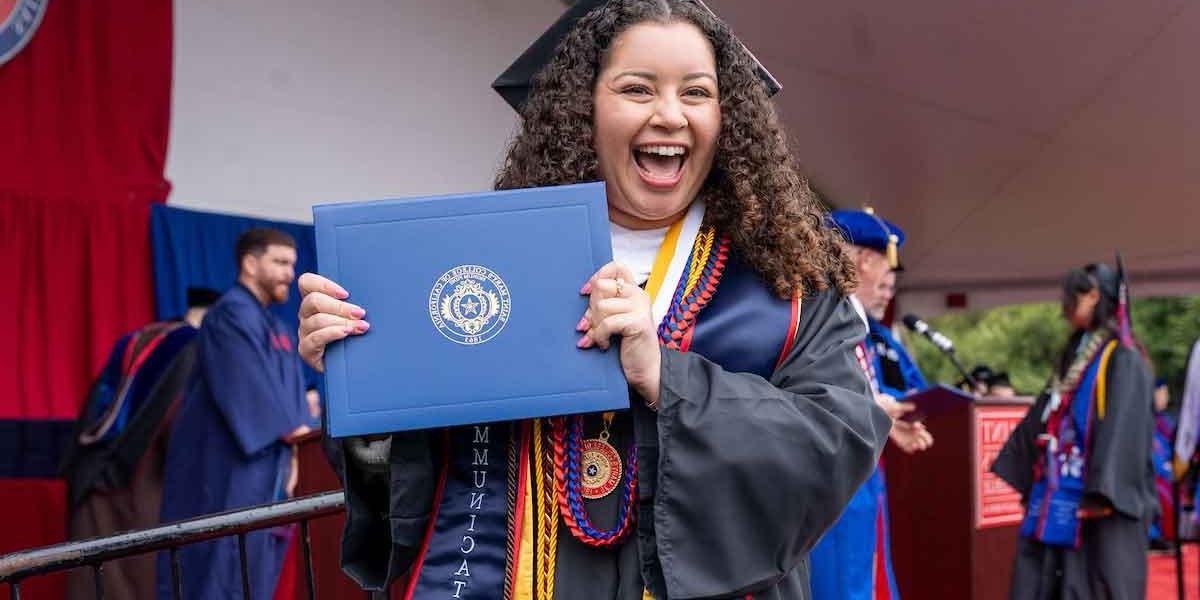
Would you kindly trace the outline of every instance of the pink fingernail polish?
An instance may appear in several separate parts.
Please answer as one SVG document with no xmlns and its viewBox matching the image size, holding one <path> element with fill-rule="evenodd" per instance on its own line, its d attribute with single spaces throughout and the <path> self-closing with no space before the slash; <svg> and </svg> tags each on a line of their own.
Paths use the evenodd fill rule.
<svg viewBox="0 0 1200 600">
<path fill-rule="evenodd" d="M 582 317 L 576 326 L 576 330 L 580 332 L 584 332 L 589 328 L 589 324 L 586 317 Z"/>
<path fill-rule="evenodd" d="M 350 312 L 352 318 L 358 319 L 362 319 L 365 315 L 365 310 L 358 307 L 354 307 Z"/>
<path fill-rule="evenodd" d="M 590 338 L 585 335 L 580 338 L 577 342 L 577 348 L 583 349 L 588 347 L 589 345 Z"/>
<path fill-rule="evenodd" d="M 359 331 L 364 333 L 368 330 L 370 329 L 370 323 L 365 321 L 361 321 L 358 327 Z"/>
<path fill-rule="evenodd" d="M 580 294 L 585 295 L 590 294 L 591 288 L 591 283 L 589 282 L 584 284 L 580 290 Z"/>
</svg>

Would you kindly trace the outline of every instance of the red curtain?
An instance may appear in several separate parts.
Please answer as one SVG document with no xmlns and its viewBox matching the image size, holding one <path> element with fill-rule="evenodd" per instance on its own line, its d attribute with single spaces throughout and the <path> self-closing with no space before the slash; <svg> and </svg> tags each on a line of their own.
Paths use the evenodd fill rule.
<svg viewBox="0 0 1200 600">
<path fill-rule="evenodd" d="M 153 319 L 153 306 L 148 224 L 150 203 L 164 201 L 170 189 L 163 175 L 169 125 L 172 57 L 172 2 L 161 0 L 52 0 L 33 41 L 0 69 L 0 297 L 0 329 L 7 337 L 0 350 L 0 420 L 73 420 L 90 382 L 118 336 Z M 49 475 L 31 478 L 0 479 L 0 553 L 63 540 L 65 517 L 63 487 Z M 57 579 L 36 578 L 23 585 L 23 598 L 62 597 Z M 31 443 L 28 447 L 46 448 L 45 443 Z"/>
</svg>

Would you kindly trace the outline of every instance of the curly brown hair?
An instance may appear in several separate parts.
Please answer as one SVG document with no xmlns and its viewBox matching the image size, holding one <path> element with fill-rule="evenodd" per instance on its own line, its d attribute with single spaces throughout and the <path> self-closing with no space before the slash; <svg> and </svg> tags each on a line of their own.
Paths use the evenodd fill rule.
<svg viewBox="0 0 1200 600">
<path fill-rule="evenodd" d="M 720 93 L 721 126 L 713 166 L 697 198 L 706 202 L 706 222 L 728 237 L 734 249 L 783 299 L 827 290 L 831 283 L 843 294 L 849 294 L 856 284 L 855 267 L 848 257 L 840 236 L 826 225 L 827 214 L 793 164 L 784 133 L 766 89 L 756 72 L 756 63 L 726 25 L 694 0 L 611 0 L 583 17 L 558 47 L 554 59 L 536 76 L 531 93 L 521 110 L 522 123 L 494 183 L 497 190 L 569 184 L 599 179 L 597 157 L 593 147 L 593 89 L 612 43 L 626 29 L 643 22 L 669 23 L 686 21 L 701 29 L 714 50 Z"/>
</svg>

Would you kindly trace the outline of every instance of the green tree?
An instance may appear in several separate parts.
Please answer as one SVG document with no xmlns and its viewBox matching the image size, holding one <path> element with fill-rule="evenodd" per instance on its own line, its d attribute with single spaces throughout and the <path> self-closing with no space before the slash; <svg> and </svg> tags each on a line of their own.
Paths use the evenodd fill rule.
<svg viewBox="0 0 1200 600">
<path fill-rule="evenodd" d="M 1007 371 L 1015 388 L 1022 394 L 1036 394 L 1046 382 L 1069 333 L 1058 303 L 1035 303 L 977 311 L 947 314 L 932 320 L 931 324 L 955 341 L 958 358 L 969 370 L 976 364 L 985 364 L 995 370 Z M 1181 390 L 1186 363 L 1191 346 L 1200 335 L 1200 296 L 1136 299 L 1133 312 L 1135 333 L 1146 349 L 1155 366 L 1156 376 L 1167 379 L 1176 398 Z M 962 378 L 945 357 L 928 342 L 910 335 L 904 340 L 927 379 L 932 381 L 957 382 Z"/>
<path fill-rule="evenodd" d="M 1173 399 L 1181 395 L 1188 357 L 1192 346 L 1200 335 L 1200 297 L 1167 297 L 1135 301 L 1133 313 L 1135 329 L 1138 339 L 1144 344 L 1155 367 L 1156 377 L 1166 379 L 1171 388 Z"/>
</svg>

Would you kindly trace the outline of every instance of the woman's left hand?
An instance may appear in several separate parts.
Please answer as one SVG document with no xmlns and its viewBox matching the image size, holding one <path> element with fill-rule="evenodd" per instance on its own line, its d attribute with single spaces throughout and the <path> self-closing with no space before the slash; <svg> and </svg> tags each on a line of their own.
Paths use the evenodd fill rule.
<svg viewBox="0 0 1200 600">
<path fill-rule="evenodd" d="M 621 336 L 620 359 L 627 381 L 645 400 L 650 407 L 658 406 L 661 360 L 657 333 L 651 314 L 651 300 L 649 295 L 635 283 L 635 279 L 629 268 L 619 263 L 611 262 L 597 271 L 581 289 L 581 293 L 589 296 L 589 307 L 577 326 L 577 330 L 585 333 L 576 345 L 583 349 L 594 347 L 608 349 L 613 336 Z"/>
</svg>

